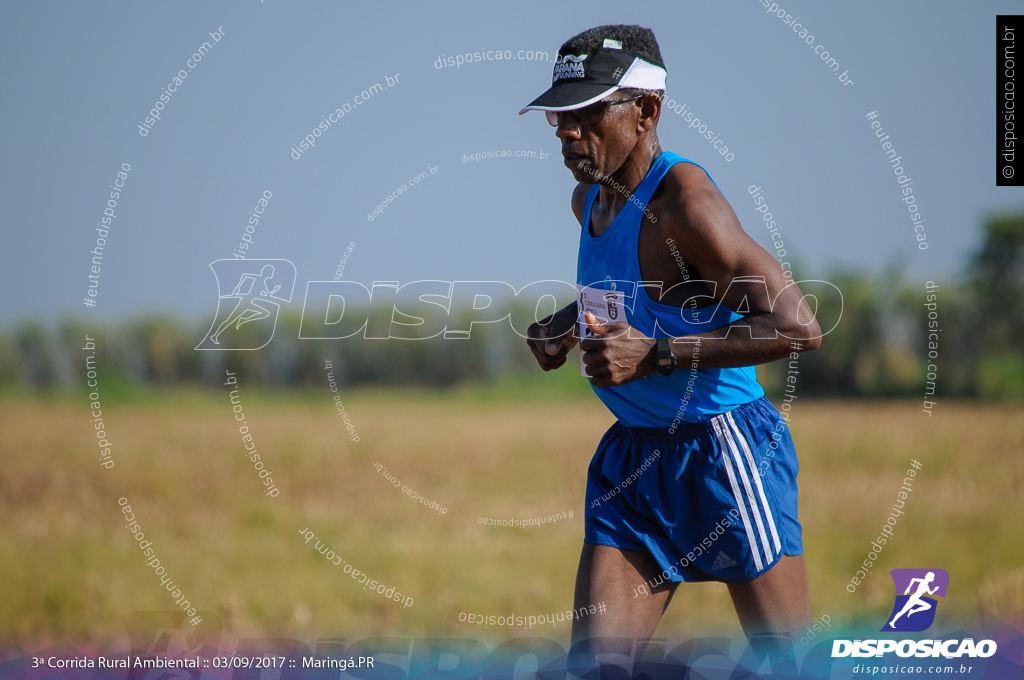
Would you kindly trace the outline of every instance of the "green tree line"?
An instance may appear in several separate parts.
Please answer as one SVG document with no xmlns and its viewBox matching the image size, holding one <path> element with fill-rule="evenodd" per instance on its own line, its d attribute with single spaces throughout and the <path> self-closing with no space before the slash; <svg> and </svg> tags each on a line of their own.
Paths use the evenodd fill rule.
<svg viewBox="0 0 1024 680">
<path fill-rule="evenodd" d="M 1024 214 L 993 217 L 985 222 L 981 247 L 969 257 L 961 275 L 910 283 L 897 266 L 872 279 L 856 271 L 835 270 L 823 277 L 842 291 L 841 321 L 825 336 L 821 349 L 800 355 L 796 380 L 801 396 L 852 398 L 922 397 L 1021 398 L 1024 392 Z M 298 314 L 281 316 L 272 343 L 258 351 L 197 351 L 195 347 L 206 335 L 209 319 L 192 323 L 165 316 L 129 320 L 101 327 L 70 318 L 54 326 L 31 320 L 0 332 L 0 389 L 23 391 L 83 388 L 86 380 L 84 337 L 88 332 L 95 342 L 95 363 L 106 384 L 163 386 L 218 385 L 227 366 L 248 383 L 297 388 L 322 384 L 325 357 L 334 363 L 336 380 L 347 385 L 445 387 L 540 372 L 523 340 L 508 322 L 474 326 L 471 339 L 367 340 L 360 335 L 342 340 L 300 340 Z M 778 393 L 791 371 L 788 360 L 759 367 L 757 373 L 770 392 Z M 529 310 L 509 308 L 520 316 Z"/>
</svg>

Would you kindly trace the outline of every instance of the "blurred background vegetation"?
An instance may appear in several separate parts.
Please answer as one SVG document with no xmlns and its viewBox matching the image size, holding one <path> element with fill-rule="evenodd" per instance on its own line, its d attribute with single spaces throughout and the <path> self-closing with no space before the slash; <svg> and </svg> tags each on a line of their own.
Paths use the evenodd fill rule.
<svg viewBox="0 0 1024 680">
<path fill-rule="evenodd" d="M 94 333 L 106 396 L 116 398 L 118 392 L 146 386 L 161 388 L 191 384 L 220 385 L 226 361 L 245 383 L 288 388 L 320 386 L 325 355 L 335 360 L 335 378 L 345 386 L 418 387 L 449 387 L 469 382 L 508 383 L 538 373 L 523 340 L 505 323 L 477 325 L 470 340 L 374 341 L 358 336 L 342 340 L 299 340 L 299 314 L 282 316 L 272 343 L 260 352 L 209 352 L 193 350 L 208 329 L 209 318 L 187 321 L 162 315 L 98 327 L 70 318 L 54 324 L 28 319 L 0 332 L 0 389 L 5 393 L 48 393 L 83 387 L 85 378 L 80 366 L 84 333 Z M 985 222 L 983 242 L 976 252 L 967 256 L 962 272 L 936 274 L 938 314 L 941 331 L 935 397 L 1000 399 L 1024 397 L 1024 229 L 1024 213 L 991 217 Z M 836 285 L 843 294 L 842 319 L 818 350 L 801 357 L 798 383 L 801 396 L 844 398 L 898 398 L 924 395 L 927 348 L 927 316 L 924 281 L 908 282 L 899 265 L 892 265 L 880 276 L 869 278 L 858 271 L 835 269 L 819 277 Z M 759 375 L 768 392 L 778 394 L 785 376 L 785 363 L 758 367 Z M 529 310 L 510 308 L 513 314 L 527 314 Z"/>
<path fill-rule="evenodd" d="M 0 542 L 0 582 L 12 585 L 0 604 L 0 641 L 26 648 L 78 640 L 126 648 L 133 616 L 175 608 L 124 526 L 118 499 L 126 496 L 167 565 L 218 637 L 319 637 L 442 634 L 494 637 L 531 634 L 568 640 L 569 626 L 502 632 L 458 621 L 461 612 L 543 614 L 569 608 L 582 532 L 587 460 L 611 420 L 573 364 L 544 375 L 507 321 L 484 326 L 462 341 L 299 340 L 297 315 L 280 319 L 273 341 L 260 351 L 211 352 L 193 350 L 209 329 L 209 317 L 188 323 L 166 316 L 109 325 L 72 319 L 53 325 L 25 321 L 0 335 L 0 516 L 8 520 Z M 827 613 L 838 629 L 875 630 L 892 605 L 891 568 L 936 564 L 949 571 L 958 593 L 939 613 L 938 627 L 945 632 L 980 623 L 1024 620 L 1024 544 L 1019 541 L 1024 450 L 1018 400 L 1024 395 L 1024 353 L 1017 339 L 1024 330 L 1024 218 L 1023 214 L 989 219 L 979 251 L 967 255 L 962 271 L 935 279 L 941 336 L 936 385 L 937 417 L 921 416 L 927 359 L 925 280 L 912 281 L 894 265 L 879 278 L 842 270 L 818 277 L 839 286 L 845 303 L 841 321 L 819 350 L 800 357 L 794 434 L 801 461 L 801 518 L 815 618 Z M 686 639 L 712 631 L 740 635 L 726 589 L 701 583 L 678 596 L 658 632 Z M 855 595 L 845 589 L 883 525 L 912 458 L 924 463 L 894 540 Z M 102 468 L 85 398 L 84 333 L 95 338 L 104 422 L 109 421 L 116 468 Z M 417 598 L 415 607 L 402 611 L 339 572 L 299 536 L 307 527 L 357 568 Z M 245 451 L 223 381 L 226 367 L 237 373 L 248 422 L 281 496 L 268 499 Z M 538 528 L 507 530 L 480 525 L 477 517 L 534 517 L 573 510 L 575 517 Z M 352 442 L 328 392 L 324 358 L 329 359 L 360 442 Z M 378 461 L 415 491 L 451 509 L 444 517 L 411 500 L 376 471 Z M 781 394 L 787 362 L 757 367 L 769 395 Z"/>
</svg>

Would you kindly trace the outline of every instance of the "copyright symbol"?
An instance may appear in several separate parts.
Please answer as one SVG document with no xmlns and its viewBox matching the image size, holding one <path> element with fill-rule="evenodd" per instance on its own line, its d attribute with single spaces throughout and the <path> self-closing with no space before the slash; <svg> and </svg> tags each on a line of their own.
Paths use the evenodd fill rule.
<svg viewBox="0 0 1024 680">
<path fill-rule="evenodd" d="M 1014 170 L 1012 166 L 1004 166 L 1002 170 L 1002 174 L 1004 178 L 1012 178 L 1014 174 Z"/>
</svg>

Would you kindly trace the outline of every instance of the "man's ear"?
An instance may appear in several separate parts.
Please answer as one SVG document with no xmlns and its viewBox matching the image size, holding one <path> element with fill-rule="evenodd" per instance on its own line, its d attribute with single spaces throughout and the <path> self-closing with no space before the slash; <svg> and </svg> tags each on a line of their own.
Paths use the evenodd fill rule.
<svg viewBox="0 0 1024 680">
<path fill-rule="evenodd" d="M 660 117 L 662 101 L 660 97 L 656 95 L 648 94 L 639 100 L 641 115 L 638 121 L 638 133 L 643 133 L 654 129 Z"/>
</svg>

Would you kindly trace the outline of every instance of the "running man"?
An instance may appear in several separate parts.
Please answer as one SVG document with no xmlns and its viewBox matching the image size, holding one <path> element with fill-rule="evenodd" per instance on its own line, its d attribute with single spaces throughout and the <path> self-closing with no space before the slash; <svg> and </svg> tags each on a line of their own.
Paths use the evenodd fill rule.
<svg viewBox="0 0 1024 680">
<path fill-rule="evenodd" d="M 893 618 L 888 625 L 892 629 L 897 619 L 906 614 L 908 618 L 915 613 L 928 610 L 932 608 L 932 604 L 922 599 L 923 594 L 932 595 L 939 590 L 938 584 L 933 588 L 927 587 L 934 581 L 935 576 L 934 572 L 929 571 L 924 578 L 911 579 L 903 595 L 908 595 L 913 588 L 915 583 L 918 583 L 917 591 L 909 597 L 904 606 Z"/>
<path fill-rule="evenodd" d="M 235 305 L 228 317 L 209 339 L 215 344 L 219 344 L 219 336 L 233 324 L 237 331 L 243 324 L 269 317 L 271 312 L 265 305 L 267 301 L 260 298 L 271 298 L 281 289 L 281 285 L 276 285 L 273 289 L 269 289 L 269 281 L 274 277 L 275 269 L 272 265 L 268 264 L 261 269 L 261 274 L 246 273 L 241 276 L 237 285 L 229 297 L 238 297 Z M 258 279 L 262 285 L 262 290 L 256 295 L 258 288 L 256 284 Z"/>
<path fill-rule="evenodd" d="M 613 651 L 607 638 L 628 637 L 640 651 L 656 627 L 680 582 L 713 580 L 726 583 L 745 633 L 759 659 L 787 652 L 791 634 L 810 624 L 811 615 L 797 507 L 797 461 L 788 428 L 756 380 L 754 366 L 820 346 L 820 331 L 799 290 L 771 255 L 749 238 L 715 183 L 701 166 L 661 149 L 657 134 L 666 74 L 657 40 L 648 28 L 618 25 L 589 29 L 561 45 L 550 88 L 522 110 L 543 110 L 561 144 L 564 163 L 577 182 L 570 205 L 581 226 L 577 282 L 599 310 L 603 294 L 620 293 L 625 313 L 603 322 L 588 310 L 581 321 L 576 301 L 529 329 L 529 347 L 544 371 L 560 368 L 577 342 L 592 389 L 618 419 L 601 441 L 589 467 L 584 543 L 577 573 L 574 608 L 605 602 L 607 614 L 584 617 L 573 624 L 574 654 Z M 580 343 L 579 322 L 589 331 Z M 622 482 L 641 469 L 630 485 Z M 658 451 L 652 468 L 644 465 Z"/>
</svg>

